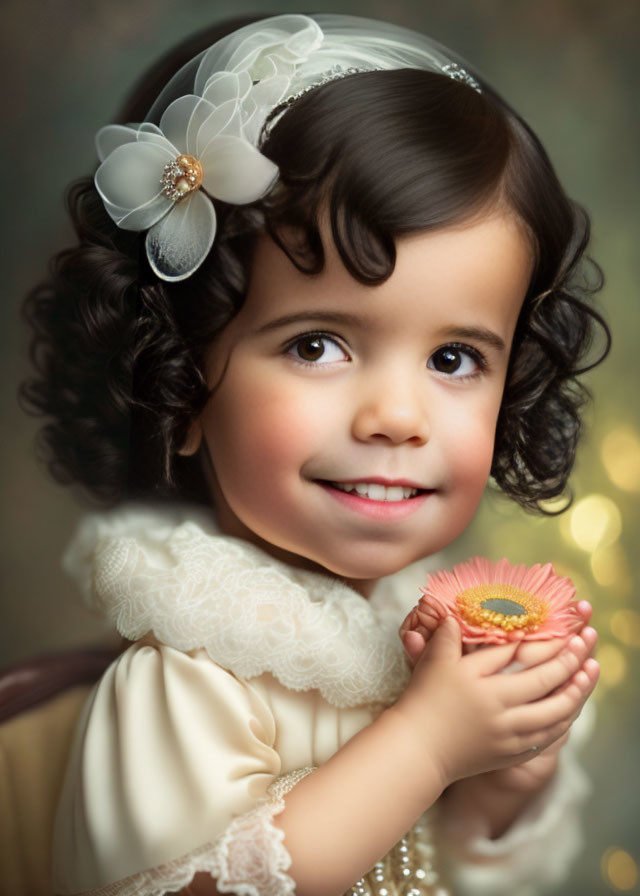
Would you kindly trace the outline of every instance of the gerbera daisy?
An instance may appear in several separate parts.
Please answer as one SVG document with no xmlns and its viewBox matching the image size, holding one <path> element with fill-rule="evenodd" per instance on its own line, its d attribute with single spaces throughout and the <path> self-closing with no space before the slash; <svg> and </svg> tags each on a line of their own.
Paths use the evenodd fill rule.
<svg viewBox="0 0 640 896">
<path fill-rule="evenodd" d="M 455 566 L 451 571 L 440 571 L 430 575 L 421 591 L 423 596 L 413 613 L 416 621 L 423 614 L 422 622 L 440 620 L 449 615 L 455 617 L 461 628 L 463 642 L 467 644 L 496 644 L 524 640 L 543 640 L 566 636 L 582 627 L 582 620 L 577 611 L 574 586 L 570 579 L 557 577 L 551 563 L 529 567 L 524 564 L 515 566 L 505 559 L 494 563 L 484 558 L 475 558 Z"/>
</svg>

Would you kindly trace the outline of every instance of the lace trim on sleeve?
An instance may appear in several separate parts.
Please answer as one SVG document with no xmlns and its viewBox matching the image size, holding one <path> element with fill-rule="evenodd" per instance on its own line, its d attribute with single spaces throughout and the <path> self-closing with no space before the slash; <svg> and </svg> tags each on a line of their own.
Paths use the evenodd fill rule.
<svg viewBox="0 0 640 896">
<path fill-rule="evenodd" d="M 314 768 L 304 768 L 276 778 L 269 787 L 267 797 L 252 810 L 234 819 L 220 838 L 214 843 L 206 844 L 172 862 L 136 874 L 130 877 L 84 893 L 78 896 L 161 896 L 178 891 L 187 886 L 198 872 L 208 872 L 215 881 L 219 893 L 231 893 L 237 896 L 294 896 L 296 883 L 285 873 L 292 862 L 284 844 L 284 832 L 272 823 L 272 818 L 285 809 L 284 796 Z"/>
</svg>

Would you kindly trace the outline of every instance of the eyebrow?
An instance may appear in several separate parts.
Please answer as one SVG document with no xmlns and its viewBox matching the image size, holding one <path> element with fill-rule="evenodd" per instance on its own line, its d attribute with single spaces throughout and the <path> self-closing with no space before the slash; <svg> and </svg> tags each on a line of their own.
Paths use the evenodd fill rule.
<svg viewBox="0 0 640 896">
<path fill-rule="evenodd" d="M 462 339 L 471 339 L 482 342 L 501 352 L 506 351 L 506 345 L 503 339 L 496 333 L 488 328 L 472 326 L 473 327 L 452 327 L 441 331 L 443 338 Z"/>
<path fill-rule="evenodd" d="M 328 323 L 333 323 L 364 326 L 368 325 L 364 319 L 357 315 L 346 312 L 334 311 L 323 310 L 311 310 L 288 314 L 273 320 L 267 323 L 258 329 L 258 333 L 267 332 L 292 324 L 306 322 L 312 320 L 322 321 Z"/>
<path fill-rule="evenodd" d="M 369 329 L 370 325 L 366 319 L 351 313 L 321 309 L 298 312 L 285 315 L 268 322 L 258 329 L 259 333 L 268 332 L 292 324 L 308 322 L 312 320 L 328 323 L 354 325 Z M 475 326 L 454 326 L 440 331 L 440 335 L 445 339 L 472 339 L 483 343 L 501 352 L 506 351 L 506 344 L 500 336 L 488 328 Z"/>
</svg>

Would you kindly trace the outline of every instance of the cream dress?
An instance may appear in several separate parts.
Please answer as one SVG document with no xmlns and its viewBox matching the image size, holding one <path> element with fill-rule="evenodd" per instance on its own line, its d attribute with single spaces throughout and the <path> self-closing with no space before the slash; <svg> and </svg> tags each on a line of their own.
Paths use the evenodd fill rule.
<svg viewBox="0 0 640 896">
<path fill-rule="evenodd" d="M 81 714 L 58 807 L 54 836 L 54 893 L 155 896 L 184 888 L 198 870 L 211 872 L 220 891 L 247 896 L 289 896 L 295 892 L 284 835 L 271 821 L 283 809 L 285 793 L 327 759 L 404 691 L 410 674 L 396 630 L 416 599 L 427 568 L 424 563 L 381 582 L 369 602 L 337 579 L 287 566 L 246 542 L 219 534 L 210 516 L 193 508 L 133 505 L 84 519 L 65 558 L 65 566 L 79 581 L 89 602 L 134 643 L 110 666 L 92 692 Z M 569 741 L 554 780 L 501 839 L 494 840 L 437 835 L 437 803 L 399 845 L 350 891 L 354 894 L 531 896 L 562 880 L 581 846 L 579 815 L 589 789 Z M 443 869 L 451 890 L 441 882 Z"/>
</svg>

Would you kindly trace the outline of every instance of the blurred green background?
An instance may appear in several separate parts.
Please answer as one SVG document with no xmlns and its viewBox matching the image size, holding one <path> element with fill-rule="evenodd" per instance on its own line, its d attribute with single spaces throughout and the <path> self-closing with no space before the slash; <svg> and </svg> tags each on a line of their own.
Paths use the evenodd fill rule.
<svg viewBox="0 0 640 896">
<path fill-rule="evenodd" d="M 599 721 L 584 758 L 596 789 L 586 813 L 587 846 L 562 894 L 639 893 L 640 837 L 638 766 L 640 754 L 640 605 L 637 594 L 640 553 L 634 543 L 640 531 L 640 472 L 638 210 L 640 206 L 638 116 L 640 8 L 636 0 L 454 0 L 444 3 L 397 0 L 391 6 L 378 0 L 346 0 L 339 11 L 392 20 L 425 32 L 467 58 L 535 128 L 548 150 L 569 193 L 586 207 L 593 219 L 593 252 L 608 278 L 600 300 L 613 332 L 614 348 L 610 361 L 589 376 L 596 403 L 587 415 L 586 434 L 572 481 L 576 501 L 570 511 L 557 518 L 537 519 L 489 494 L 472 529 L 450 551 L 451 562 L 477 553 L 531 563 L 550 560 L 577 583 L 580 595 L 594 603 L 602 675 L 595 697 Z M 93 137 L 98 128 L 112 120 L 125 93 L 148 64 L 177 41 L 213 21 L 249 13 L 338 11 L 337 3 L 318 2 L 312 9 L 291 1 L 275 6 L 244 0 L 211 4 L 197 0 L 44 0 L 38 4 L 4 0 L 1 43 L 4 86 L 2 160 L 2 241 L 5 267 L 1 327 L 3 455 L 2 476 L 3 609 L 0 636 L 0 665 L 43 651 L 104 639 L 108 634 L 83 607 L 59 567 L 59 557 L 82 510 L 69 493 L 51 483 L 35 458 L 34 441 L 37 424 L 19 412 L 14 393 L 27 368 L 26 338 L 18 309 L 24 291 L 46 270 L 47 258 L 71 238 L 61 196 L 68 181 L 95 168 Z"/>
</svg>

